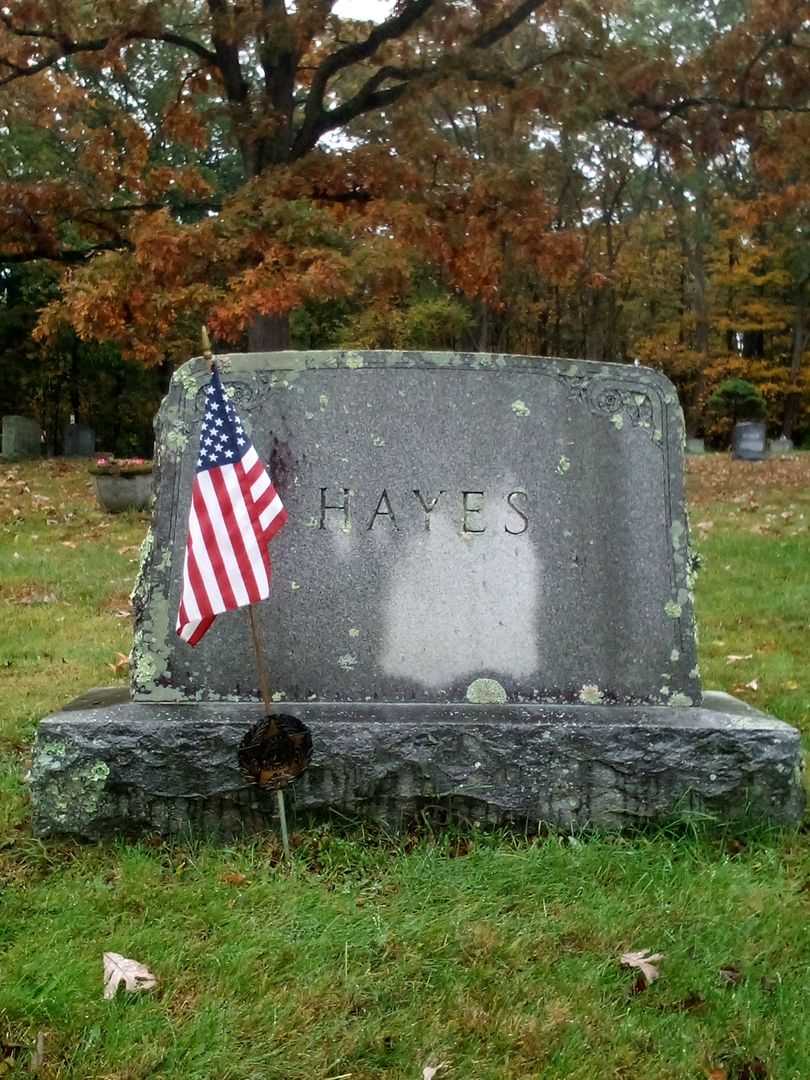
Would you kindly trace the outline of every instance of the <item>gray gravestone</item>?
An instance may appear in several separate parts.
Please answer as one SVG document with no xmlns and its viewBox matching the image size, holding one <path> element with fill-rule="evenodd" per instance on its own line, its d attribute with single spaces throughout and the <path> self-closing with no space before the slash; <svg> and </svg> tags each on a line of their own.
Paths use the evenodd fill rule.
<svg viewBox="0 0 810 1080">
<path fill-rule="evenodd" d="M 387 819 L 445 801 L 482 820 L 541 820 L 557 825 L 619 824 L 691 807 L 792 821 L 801 808 L 798 734 L 790 727 L 716 694 L 701 706 L 691 587 L 692 563 L 684 504 L 681 412 L 672 385 L 660 375 L 642 368 L 521 357 L 410 353 L 278 353 L 220 357 L 223 381 L 285 501 L 291 521 L 271 545 L 274 574 L 270 601 L 257 607 L 277 701 L 312 727 L 316 758 L 295 788 L 300 807 L 372 813 Z M 173 832 L 196 826 L 226 831 L 263 819 L 272 801 L 238 775 L 237 743 L 262 711 L 245 611 L 223 614 L 195 650 L 174 635 L 187 519 L 207 370 L 199 359 L 177 371 L 158 419 L 156 506 L 135 597 L 136 619 L 131 702 L 91 698 L 41 723 L 32 776 L 37 831 L 100 835 L 121 827 Z"/>
<path fill-rule="evenodd" d="M 2 418 L 2 456 L 9 460 L 19 460 L 39 457 L 42 453 L 41 440 L 42 433 L 39 423 L 31 418 L 15 415 L 7 415 Z"/>
<path fill-rule="evenodd" d="M 93 428 L 83 424 L 74 423 L 67 426 L 64 432 L 63 443 L 63 453 L 65 457 L 91 457 L 95 451 L 95 433 Z"/>
<path fill-rule="evenodd" d="M 792 439 L 786 436 L 782 435 L 770 441 L 769 451 L 772 456 L 783 456 L 792 453 L 795 448 Z"/>
<path fill-rule="evenodd" d="M 735 459 L 756 461 L 763 460 L 768 456 L 766 425 L 760 422 L 748 421 L 738 423 L 734 426 L 732 438 L 732 455 Z"/>
</svg>

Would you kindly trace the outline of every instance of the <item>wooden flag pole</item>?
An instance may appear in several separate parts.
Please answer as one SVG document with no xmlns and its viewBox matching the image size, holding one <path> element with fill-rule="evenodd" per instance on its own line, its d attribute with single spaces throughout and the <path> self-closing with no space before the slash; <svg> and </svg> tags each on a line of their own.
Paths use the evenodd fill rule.
<svg viewBox="0 0 810 1080">
<path fill-rule="evenodd" d="M 264 704 L 266 715 L 270 717 L 272 710 L 272 702 L 267 665 L 262 647 L 253 605 L 249 603 L 248 612 L 261 696 Z M 283 850 L 285 858 L 289 859 L 290 852 L 284 793 L 282 789 L 278 788 L 276 793 Z M 210 370 L 213 370 L 214 360 L 207 329 L 204 325 L 201 330 L 203 353 Z"/>
<path fill-rule="evenodd" d="M 268 673 L 253 605 L 248 606 L 248 612 L 259 680 L 260 691 L 267 715 L 269 718 L 272 711 L 272 703 Z M 284 793 L 281 788 L 277 788 L 276 793 L 283 850 L 285 858 L 289 858 L 290 853 Z"/>
</svg>

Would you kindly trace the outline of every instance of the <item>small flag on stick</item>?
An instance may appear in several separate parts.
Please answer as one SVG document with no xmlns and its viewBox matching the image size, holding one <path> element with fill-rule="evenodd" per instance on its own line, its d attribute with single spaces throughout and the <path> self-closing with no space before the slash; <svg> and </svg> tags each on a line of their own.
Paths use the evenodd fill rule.
<svg viewBox="0 0 810 1080">
<path fill-rule="evenodd" d="M 219 614 L 268 598 L 271 568 L 267 544 L 287 521 L 287 513 L 234 408 L 224 392 L 218 370 L 212 364 L 212 380 L 207 388 L 189 519 L 181 598 L 176 627 L 178 635 L 191 646 L 197 645 Z"/>
</svg>

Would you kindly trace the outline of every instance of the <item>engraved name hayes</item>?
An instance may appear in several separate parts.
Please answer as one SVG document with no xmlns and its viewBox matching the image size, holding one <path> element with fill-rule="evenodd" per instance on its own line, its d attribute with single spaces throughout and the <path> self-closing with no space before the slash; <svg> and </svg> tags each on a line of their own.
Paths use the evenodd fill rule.
<svg viewBox="0 0 810 1080">
<path fill-rule="evenodd" d="M 496 499 L 482 490 L 439 491 L 434 495 L 417 488 L 407 492 L 390 492 L 384 487 L 378 496 L 361 498 L 353 489 L 321 487 L 318 529 L 341 528 L 345 530 L 356 527 L 369 531 L 382 528 L 398 531 L 405 525 L 413 527 L 415 514 L 422 520 L 425 531 L 431 531 L 431 514 L 439 508 L 452 514 L 462 533 L 481 534 L 496 527 L 511 535 L 522 535 L 529 528 L 528 495 L 524 490 L 513 490 L 498 498 L 499 518 L 497 526 L 491 511 Z"/>
</svg>

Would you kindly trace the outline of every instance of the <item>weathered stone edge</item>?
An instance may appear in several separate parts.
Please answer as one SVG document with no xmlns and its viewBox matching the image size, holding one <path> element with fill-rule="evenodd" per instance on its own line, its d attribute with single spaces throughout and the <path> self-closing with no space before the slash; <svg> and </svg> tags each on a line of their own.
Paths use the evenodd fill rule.
<svg viewBox="0 0 810 1080">
<path fill-rule="evenodd" d="M 376 705 L 377 718 L 338 720 L 303 704 L 284 707 L 307 718 L 316 746 L 312 765 L 290 794 L 298 812 L 328 812 L 376 818 L 393 825 L 430 806 L 473 820 L 570 829 L 592 825 L 613 828 L 695 811 L 727 819 L 747 818 L 787 824 L 800 820 L 804 807 L 800 737 L 795 729 L 723 695 L 711 695 L 713 709 L 696 709 L 533 706 L 522 711 L 534 714 L 505 721 L 486 706 L 469 707 L 418 721 L 409 707 Z M 265 827 L 273 814 L 273 796 L 245 783 L 235 758 L 239 742 L 259 711 L 249 704 L 167 706 L 127 703 L 61 712 L 40 722 L 31 777 L 34 831 L 39 835 L 70 834 L 92 839 L 123 832 L 236 834 Z"/>
</svg>

